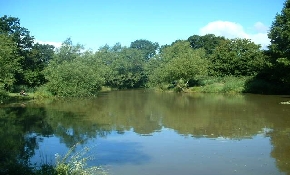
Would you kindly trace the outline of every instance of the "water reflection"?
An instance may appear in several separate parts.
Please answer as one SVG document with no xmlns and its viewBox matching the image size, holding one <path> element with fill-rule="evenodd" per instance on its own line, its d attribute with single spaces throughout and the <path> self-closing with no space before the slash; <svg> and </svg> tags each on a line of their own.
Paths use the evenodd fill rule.
<svg viewBox="0 0 290 175">
<path fill-rule="evenodd" d="M 78 143 L 85 145 L 98 145 L 94 151 L 98 158 L 91 164 L 103 164 L 111 166 L 112 172 L 120 172 L 117 174 L 142 174 L 139 169 L 147 169 L 146 174 L 192 174 L 193 170 L 197 174 L 230 174 L 234 173 L 239 174 L 280 174 L 277 168 L 282 172 L 290 174 L 290 109 L 288 105 L 280 105 L 279 101 L 284 101 L 283 96 L 195 94 L 189 94 L 161 93 L 140 90 L 136 91 L 119 91 L 101 94 L 98 98 L 88 99 L 74 99 L 53 101 L 46 103 L 27 103 L 24 107 L 20 105 L 7 106 L 0 108 L 0 139 L 4 141 L 1 147 L 0 163 L 5 167 L 7 162 L 20 160 L 27 161 L 32 157 L 33 161 L 38 161 L 39 154 L 48 155 L 52 161 L 55 153 L 64 153 L 66 149 Z"/>
<path fill-rule="evenodd" d="M 117 141 L 109 140 L 111 141 L 105 140 L 101 141 L 97 144 L 101 146 L 96 146 L 95 152 L 98 158 L 94 160 L 95 164 L 107 165 L 116 164 L 129 164 L 127 163 L 134 164 L 141 164 L 149 161 L 150 157 L 142 151 L 143 147 L 140 143 L 132 141 Z"/>
</svg>

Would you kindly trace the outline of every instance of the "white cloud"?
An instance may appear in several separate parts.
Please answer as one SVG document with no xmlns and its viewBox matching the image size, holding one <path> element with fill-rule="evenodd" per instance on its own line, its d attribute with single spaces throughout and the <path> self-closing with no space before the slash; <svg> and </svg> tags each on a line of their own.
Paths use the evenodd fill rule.
<svg viewBox="0 0 290 175">
<path fill-rule="evenodd" d="M 257 32 L 262 33 L 267 33 L 267 32 L 269 28 L 262 23 L 260 22 L 256 22 L 258 23 L 255 23 L 254 27 Z"/>
<path fill-rule="evenodd" d="M 200 29 L 200 33 L 201 35 L 210 34 L 214 34 L 218 36 L 223 36 L 227 38 L 233 39 L 234 38 L 248 38 L 248 36 L 244 31 L 243 27 L 239 24 L 231 22 L 225 21 L 215 21 L 207 24 L 207 25 Z"/>
<path fill-rule="evenodd" d="M 267 47 L 270 43 L 270 39 L 268 37 L 267 33 L 256 33 L 258 34 L 249 35 L 251 40 L 255 43 L 256 43 L 261 45 L 263 49 L 266 49 Z"/>
<path fill-rule="evenodd" d="M 205 26 L 200 29 L 200 35 L 210 34 L 214 34 L 217 36 L 223 36 L 230 39 L 239 38 L 245 38 L 250 39 L 257 44 L 259 44 L 263 47 L 261 48 L 265 50 L 270 43 L 270 41 L 267 36 L 267 32 L 268 28 L 262 23 L 261 22 L 257 22 L 254 26 L 255 30 L 259 33 L 251 34 L 249 34 L 245 32 L 243 26 L 237 23 L 226 21 L 215 21 L 209 23 Z"/>
<path fill-rule="evenodd" d="M 56 48 L 57 48 L 61 47 L 62 43 L 63 42 L 57 42 L 47 41 L 43 41 L 35 40 L 35 43 L 43 44 L 47 44 L 52 45 Z"/>
</svg>

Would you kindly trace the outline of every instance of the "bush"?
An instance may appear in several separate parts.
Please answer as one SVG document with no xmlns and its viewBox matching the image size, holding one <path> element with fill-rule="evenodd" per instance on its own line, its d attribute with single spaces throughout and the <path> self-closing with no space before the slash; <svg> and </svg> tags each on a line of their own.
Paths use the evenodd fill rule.
<svg viewBox="0 0 290 175">
<path fill-rule="evenodd" d="M 256 77 L 254 78 L 248 79 L 246 83 L 245 84 L 245 92 L 251 93 L 268 94 L 289 94 L 289 85 L 285 84 L 281 82 L 275 81 L 276 82 L 263 79 L 257 78 Z"/>
<path fill-rule="evenodd" d="M 11 88 L 11 92 L 16 93 L 20 93 L 18 92 L 25 91 L 27 93 L 31 93 L 35 91 L 35 88 L 27 86 L 28 85 L 15 85 Z"/>
<path fill-rule="evenodd" d="M 53 97 L 52 93 L 48 90 L 46 86 L 42 86 L 38 88 L 37 89 L 34 95 L 34 98 L 39 99 L 51 98 Z"/>
<path fill-rule="evenodd" d="M 97 68 L 92 65 L 89 65 L 85 60 L 79 59 L 72 62 L 67 62 L 65 61 L 59 65 L 55 63 L 49 65 L 49 66 L 46 70 L 46 76 L 48 83 L 46 84 L 47 88 L 53 95 L 65 97 L 75 97 L 94 96 L 97 92 L 101 90 L 101 87 L 104 83 L 104 78 L 101 77 L 100 72 Z"/>
<path fill-rule="evenodd" d="M 222 91 L 224 93 L 240 93 L 244 92 L 244 88 L 246 80 L 244 79 L 246 78 L 240 77 L 241 78 L 235 77 L 227 77 L 226 79 L 226 83 L 225 83 L 223 88 Z"/>
<path fill-rule="evenodd" d="M 201 92 L 208 93 L 240 93 L 244 92 L 245 86 L 246 81 L 250 78 L 246 77 L 237 77 L 230 76 L 226 77 L 208 77 L 200 81 L 200 85 L 203 85 L 198 89 L 194 89 Z"/>
<path fill-rule="evenodd" d="M 0 90 L 0 103 L 3 103 L 6 99 L 7 101 L 8 95 L 8 93 L 6 91 L 2 90 Z"/>
</svg>

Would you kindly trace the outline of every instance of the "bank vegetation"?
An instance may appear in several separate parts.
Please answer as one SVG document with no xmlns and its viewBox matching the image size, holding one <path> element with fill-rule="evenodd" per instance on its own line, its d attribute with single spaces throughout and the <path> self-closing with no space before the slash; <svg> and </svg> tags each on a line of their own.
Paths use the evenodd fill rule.
<svg viewBox="0 0 290 175">
<path fill-rule="evenodd" d="M 21 92 L 32 93 L 34 98 L 60 97 L 84 97 L 95 96 L 104 89 L 119 89 L 150 88 L 164 91 L 185 92 L 224 93 L 248 93 L 271 94 L 289 94 L 290 76 L 290 28 L 288 24 L 290 20 L 290 1 L 287 0 L 280 14 L 277 14 L 268 34 L 271 43 L 266 50 L 261 49 L 261 46 L 248 39 L 240 38 L 230 39 L 212 34 L 202 36 L 196 35 L 189 36 L 187 40 L 177 40 L 168 45 L 159 46 L 157 42 L 140 39 L 132 42 L 130 46 L 122 46 L 119 42 L 112 46 L 104 45 L 96 51 L 86 50 L 80 43 L 74 44 L 71 38 L 66 39 L 59 48 L 55 48 L 51 45 L 35 43 L 34 37 L 30 35 L 29 30 L 21 26 L 19 18 L 4 16 L 0 18 L 0 98 L 2 103 L 8 99 L 8 94 Z"/>
</svg>

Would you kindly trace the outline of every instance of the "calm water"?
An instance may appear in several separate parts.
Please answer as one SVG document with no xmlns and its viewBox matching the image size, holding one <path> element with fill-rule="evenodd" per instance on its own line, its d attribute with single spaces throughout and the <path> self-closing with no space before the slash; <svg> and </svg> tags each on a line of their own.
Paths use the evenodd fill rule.
<svg viewBox="0 0 290 175">
<path fill-rule="evenodd" d="M 63 155 L 76 143 L 80 143 L 76 150 L 80 150 L 86 146 L 90 148 L 89 155 L 93 155 L 94 159 L 88 163 L 92 165 L 102 165 L 112 175 L 174 175 L 178 174 L 187 175 L 197 174 L 220 175 L 238 174 L 242 175 L 277 174 L 290 174 L 290 105 L 282 105 L 278 102 L 290 100 L 290 96 L 238 95 L 194 94 L 160 93 L 143 90 L 135 90 L 133 91 L 120 91 L 105 93 L 94 99 L 76 99 L 53 101 L 43 103 L 27 102 L 20 104 L 12 104 L 0 107 L 0 158 L 0 165 L 4 165 L 3 161 L 19 159 L 24 160 L 29 160 L 33 163 L 41 164 L 45 162 L 54 163 L 56 153 Z"/>
</svg>

